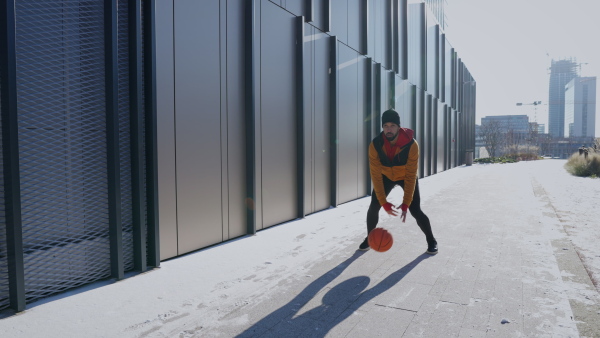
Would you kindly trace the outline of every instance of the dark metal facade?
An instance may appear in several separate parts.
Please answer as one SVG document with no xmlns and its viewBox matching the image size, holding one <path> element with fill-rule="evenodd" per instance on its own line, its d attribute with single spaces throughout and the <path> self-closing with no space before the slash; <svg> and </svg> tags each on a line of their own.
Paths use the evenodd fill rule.
<svg viewBox="0 0 600 338">
<path fill-rule="evenodd" d="M 148 180 L 152 186 L 154 172 L 147 170 L 146 156 L 156 136 L 148 135 L 147 123 L 156 124 L 152 118 L 153 100 L 145 101 L 144 96 L 148 86 L 153 88 L 153 69 L 144 71 L 143 62 L 154 62 L 143 53 L 143 15 L 142 6 L 153 7 L 154 1 L 31 1 L 2 1 L 2 46 L 0 50 L 2 99 L 3 157 L 2 217 L 0 223 L 0 309 L 8 307 L 21 312 L 29 302 L 69 289 L 105 278 L 123 278 L 125 271 L 143 271 L 159 262 L 148 258 L 147 247 L 158 246 L 158 239 L 147 240 L 147 233 L 158 226 L 148 216 L 148 201 L 154 201 L 155 189 L 148 189 Z"/>
<path fill-rule="evenodd" d="M 394 107 L 400 114 L 403 127 L 414 129 L 421 148 L 420 177 L 424 177 L 462 164 L 473 139 L 475 82 L 424 3 L 404 0 L 222 0 L 204 1 L 190 0 L 18 1 L 0 0 L 0 91 L 2 144 L 0 198 L 0 308 L 24 309 L 27 302 L 104 278 L 122 279 L 126 271 L 143 271 L 166 259 L 287 222 L 371 194 L 367 152 L 370 140 L 381 131 L 381 112 Z"/>
<path fill-rule="evenodd" d="M 426 4 L 403 0 L 363 0 L 341 1 L 319 0 L 290 1 L 280 0 L 224 0 L 201 3 L 190 0 L 162 1 L 157 21 L 160 68 L 158 83 L 159 127 L 160 189 L 162 258 L 166 259 L 299 218 L 370 194 L 371 185 L 366 154 L 370 140 L 380 131 L 380 113 L 394 107 L 400 114 L 403 126 L 414 129 L 421 148 L 420 177 L 431 175 L 464 163 L 470 135 L 467 126 L 474 125 L 474 92 L 463 88 L 464 81 L 473 81 Z"/>
</svg>

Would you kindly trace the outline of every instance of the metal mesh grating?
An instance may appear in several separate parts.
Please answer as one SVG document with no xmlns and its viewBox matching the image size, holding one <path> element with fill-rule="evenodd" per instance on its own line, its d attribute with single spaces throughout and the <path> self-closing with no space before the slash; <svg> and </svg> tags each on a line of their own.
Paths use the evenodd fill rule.
<svg viewBox="0 0 600 338">
<path fill-rule="evenodd" d="M 26 298 L 28 302 L 70 288 L 110 276 L 106 161 L 105 90 L 103 1 L 47 1 L 21 0 L 16 3 L 17 86 L 22 206 Z"/>
<path fill-rule="evenodd" d="M 129 40 L 128 36 L 129 30 L 128 26 L 129 22 L 128 17 L 128 0 L 118 0 L 118 56 L 119 90 L 118 98 L 119 102 L 119 126 L 121 193 L 121 216 L 123 235 L 123 245 L 124 263 L 125 271 L 133 270 L 133 241 L 132 198 L 130 136 L 129 66 L 129 52 L 128 48 Z"/>
<path fill-rule="evenodd" d="M 3 309 L 9 306 L 9 294 L 8 277 L 7 254 L 7 247 L 5 210 L 4 197 L 4 185 L 3 168 L 2 135 L 2 122 L 0 118 L 0 309 Z M 0 113 L 1 111 L 1 99 L 2 101 L 1 92 L 1 86 L 0 89 Z M 2 82 L 2 74 L 0 71 L 0 87 Z"/>
<path fill-rule="evenodd" d="M 147 207 L 148 203 L 148 199 L 146 181 L 147 170 L 146 161 L 146 135 L 144 132 L 142 135 L 143 167 L 143 175 L 142 179 L 144 183 L 144 187 L 143 185 L 145 199 L 142 206 L 144 209 L 144 220 L 143 224 L 144 232 L 146 240 L 146 258 L 148 262 L 148 255 L 150 254 L 150 250 L 148 250 L 148 211 Z M 141 108 L 144 112 L 146 107 L 145 102 L 145 79 L 146 73 L 142 71 L 142 97 Z M 145 61 L 146 59 L 144 55 L 144 31 L 145 30 L 141 29 L 141 34 L 140 38 L 142 42 L 142 69 L 145 69 Z M 142 114 L 142 127 L 144 131 L 146 124 L 145 114 Z M 152 4 L 144 0 L 142 0 L 142 9 L 147 6 Z M 141 20 L 140 24 L 144 28 L 144 11 L 142 10 Z"/>
</svg>

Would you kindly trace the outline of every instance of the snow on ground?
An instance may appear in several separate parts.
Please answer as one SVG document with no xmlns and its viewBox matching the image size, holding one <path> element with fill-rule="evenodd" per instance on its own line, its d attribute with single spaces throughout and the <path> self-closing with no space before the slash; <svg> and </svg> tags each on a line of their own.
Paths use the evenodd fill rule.
<svg viewBox="0 0 600 338">
<path fill-rule="evenodd" d="M 161 268 L 116 282 L 100 282 L 30 304 L 25 312 L 0 320 L 0 332 L 10 332 L 11 336 L 30 337 L 32 332 L 52 332 L 52 336 L 75 337 L 101 332 L 107 337 L 122 336 L 129 331 L 134 336 L 151 334 L 160 327 L 204 308 L 217 310 L 203 313 L 202 323 L 216 322 L 221 315 L 244 303 L 244 295 L 257 295 L 263 290 L 277 288 L 293 290 L 293 281 L 304 278 L 310 279 L 309 270 L 322 262 L 349 256 L 363 239 L 366 231 L 365 217 L 370 197 L 343 204 L 336 208 L 313 214 L 300 221 L 293 221 L 258 232 L 256 236 L 247 236 L 161 263 Z M 600 179 L 581 178 L 573 177 L 564 170 L 564 160 L 545 160 L 512 164 L 475 165 L 453 169 L 419 180 L 424 210 L 436 201 L 436 194 L 448 193 L 455 184 L 468 184 L 470 176 L 483 171 L 492 179 L 496 173 L 509 169 L 517 175 L 526 175 L 544 187 L 571 240 L 579 252 L 591 275 L 600 281 L 600 210 L 597 206 L 600 194 Z M 395 189 L 390 196 L 391 202 L 399 204 L 402 200 L 401 189 Z M 157 317 L 157 309 L 164 309 Z M 388 216 L 381 213 L 382 221 Z M 101 319 L 93 314 L 102 313 Z M 190 326 L 190 333 L 196 329 Z M 539 203 L 531 206 L 539 208 Z"/>
<path fill-rule="evenodd" d="M 600 291 L 600 179 L 585 178 L 573 176 L 564 169 L 565 160 L 545 160 L 527 164 L 532 170 L 531 174 L 545 189 L 570 239 L 577 250 L 596 287 Z"/>
</svg>

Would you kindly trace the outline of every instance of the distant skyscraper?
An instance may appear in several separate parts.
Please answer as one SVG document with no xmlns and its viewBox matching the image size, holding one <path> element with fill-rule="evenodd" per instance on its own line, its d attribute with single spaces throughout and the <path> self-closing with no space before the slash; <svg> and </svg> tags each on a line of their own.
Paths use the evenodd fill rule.
<svg viewBox="0 0 600 338">
<path fill-rule="evenodd" d="M 540 134 L 545 134 L 545 124 L 537 124 L 537 133 Z"/>
<path fill-rule="evenodd" d="M 549 98 L 548 102 L 549 106 L 549 119 L 548 133 L 554 137 L 564 137 L 565 135 L 564 125 L 565 111 L 565 85 L 574 78 L 577 77 L 577 65 L 576 61 L 569 59 L 557 60 L 559 61 L 552 60 L 550 71 L 549 94 Z"/>
<path fill-rule="evenodd" d="M 565 120 L 564 125 L 565 137 L 575 136 L 576 137 L 595 137 L 596 94 L 596 77 L 576 77 L 567 84 L 565 90 Z"/>
<path fill-rule="evenodd" d="M 498 123 L 498 126 L 502 132 L 506 133 L 507 132 L 528 133 L 530 129 L 529 117 L 526 115 L 501 115 L 497 116 L 486 116 L 481 119 L 481 126 L 494 122 Z"/>
</svg>

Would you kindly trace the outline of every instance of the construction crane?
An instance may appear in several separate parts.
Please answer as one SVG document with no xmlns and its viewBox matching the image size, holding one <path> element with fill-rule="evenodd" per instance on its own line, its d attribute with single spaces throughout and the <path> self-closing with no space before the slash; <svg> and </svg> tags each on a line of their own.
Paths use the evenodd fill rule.
<svg viewBox="0 0 600 338">
<path fill-rule="evenodd" d="M 537 122 L 537 105 L 541 105 L 542 103 L 542 101 L 535 101 L 532 103 L 516 103 L 516 106 L 530 105 L 534 105 L 534 122 L 538 123 Z"/>
</svg>

